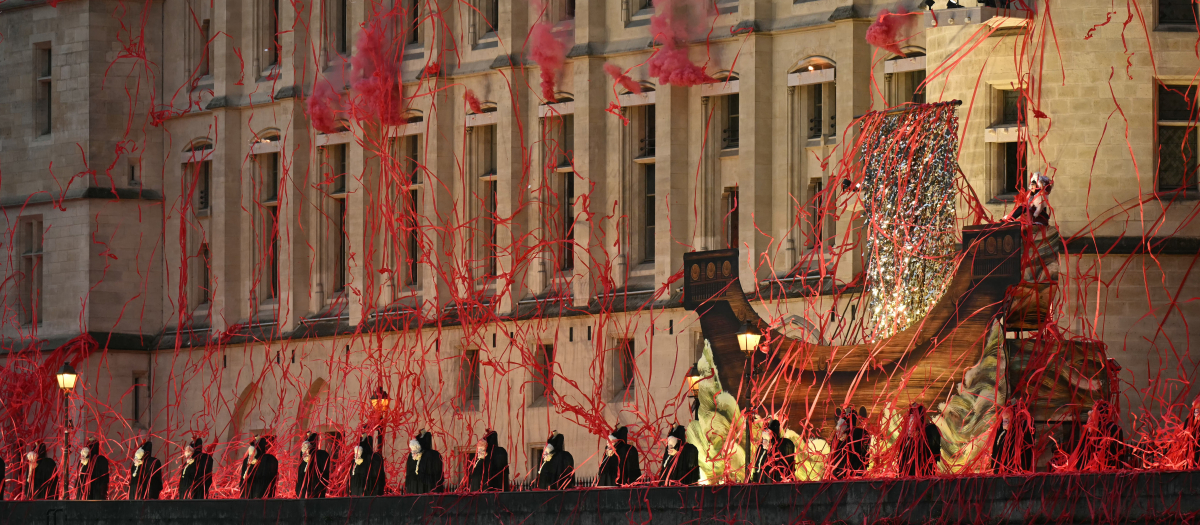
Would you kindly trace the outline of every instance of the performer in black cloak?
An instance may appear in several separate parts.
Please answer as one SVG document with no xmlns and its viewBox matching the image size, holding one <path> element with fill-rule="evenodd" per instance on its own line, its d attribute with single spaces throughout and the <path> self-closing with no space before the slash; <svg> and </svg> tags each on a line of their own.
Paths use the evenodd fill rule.
<svg viewBox="0 0 1200 525">
<path fill-rule="evenodd" d="M 129 500 L 154 500 L 159 499 L 163 486 L 161 462 L 152 455 L 152 442 L 147 440 L 140 448 L 136 450 L 130 472 L 129 489 Z"/>
<path fill-rule="evenodd" d="M 628 442 L 628 428 L 624 426 L 619 426 L 609 436 L 604 458 L 600 464 L 597 486 L 619 486 L 631 484 L 638 480 L 641 475 L 639 453 L 635 446 Z"/>
<path fill-rule="evenodd" d="M 295 486 L 295 491 L 298 498 L 325 498 L 327 493 L 330 470 L 330 457 L 328 452 L 318 449 L 318 433 L 309 432 L 301 445 L 301 461 L 299 462 Z"/>
<path fill-rule="evenodd" d="M 77 484 L 77 499 L 84 500 L 107 500 L 109 485 L 109 459 L 101 454 L 97 440 L 91 440 L 88 445 L 80 450 L 80 469 Z"/>
<path fill-rule="evenodd" d="M 861 421 L 866 419 L 865 406 L 857 413 L 848 408 L 844 410 L 840 408 L 835 408 L 835 414 L 837 418 L 827 469 L 832 479 L 844 479 L 851 476 L 858 477 L 864 474 L 869 463 L 871 435 L 861 426 Z"/>
<path fill-rule="evenodd" d="M 267 499 L 275 497 L 278 478 L 278 461 L 276 457 L 269 453 L 273 440 L 267 435 L 254 441 L 247 449 L 247 453 L 242 462 L 240 482 L 240 497 L 247 499 Z"/>
<path fill-rule="evenodd" d="M 698 449 L 693 445 L 686 442 L 686 431 L 685 427 L 677 425 L 668 434 L 662 467 L 660 471 L 660 479 L 664 485 L 678 484 L 693 485 L 699 482 L 700 476 L 700 470 L 698 464 Z"/>
<path fill-rule="evenodd" d="M 903 476 L 927 477 L 937 474 L 937 464 L 941 459 L 941 437 L 940 430 L 932 423 L 927 420 L 924 406 L 913 402 L 905 418 L 898 443 L 899 448 L 899 473 Z"/>
<path fill-rule="evenodd" d="M 1200 468 L 1200 396 L 1192 401 L 1191 409 L 1186 419 L 1181 437 L 1184 443 L 1186 452 L 1185 461 L 1186 468 L 1191 469 L 1195 469 Z"/>
<path fill-rule="evenodd" d="M 498 445 L 498 436 L 496 432 L 489 429 L 481 440 L 477 442 L 476 451 L 476 457 L 469 470 L 468 481 L 469 491 L 510 491 L 508 456 L 506 450 Z"/>
<path fill-rule="evenodd" d="M 177 495 L 177 499 L 196 499 L 200 500 L 207 499 L 212 483 L 212 467 L 213 463 L 211 455 L 203 452 L 203 440 L 198 437 L 184 447 Z"/>
<path fill-rule="evenodd" d="M 991 454 L 992 469 L 994 473 L 1000 474 L 1027 473 L 1033 471 L 1033 451 L 1034 435 L 1032 423 L 1028 412 L 1021 409 L 1020 405 L 1010 405 L 1001 410 L 1000 423 L 996 431 Z"/>
<path fill-rule="evenodd" d="M 1126 468 L 1125 448 L 1123 431 L 1117 421 L 1118 417 L 1115 408 L 1106 401 L 1097 401 L 1088 416 L 1087 422 L 1083 429 L 1080 441 L 1071 457 L 1071 464 L 1075 470 L 1101 471 Z"/>
<path fill-rule="evenodd" d="M 751 477 L 751 483 L 779 483 L 792 481 L 794 477 L 795 465 L 794 466 L 795 446 L 791 440 L 782 438 L 781 426 L 778 420 L 771 420 L 766 428 L 762 431 L 760 445 L 757 451 Z"/>
<path fill-rule="evenodd" d="M 56 462 L 48 456 L 46 447 L 44 443 L 37 443 L 36 452 L 30 451 L 26 456 L 28 471 L 25 478 L 25 496 L 27 500 L 52 500 L 59 499 L 60 485 Z"/>
<path fill-rule="evenodd" d="M 443 462 L 440 453 L 433 448 L 432 437 L 430 432 L 420 429 L 415 437 L 409 441 L 410 454 L 406 462 L 405 481 L 405 489 L 408 494 L 418 494 L 442 492 L 444 483 Z"/>
<path fill-rule="evenodd" d="M 386 484 L 386 474 L 383 470 L 382 455 L 374 451 L 375 441 L 372 436 L 362 436 L 359 444 L 354 450 L 354 458 L 351 464 L 349 484 L 349 496 L 378 496 L 383 495 Z"/>
<path fill-rule="evenodd" d="M 537 489 L 560 490 L 575 488 L 574 475 L 574 463 L 573 456 L 565 450 L 564 436 L 554 430 L 543 448 L 542 455 L 542 460 L 538 468 L 536 482 Z"/>
<path fill-rule="evenodd" d="M 6 475 L 7 474 L 6 465 L 4 458 L 7 451 L 4 446 L 0 446 L 0 501 L 3 501 L 5 497 L 5 493 Z"/>
</svg>

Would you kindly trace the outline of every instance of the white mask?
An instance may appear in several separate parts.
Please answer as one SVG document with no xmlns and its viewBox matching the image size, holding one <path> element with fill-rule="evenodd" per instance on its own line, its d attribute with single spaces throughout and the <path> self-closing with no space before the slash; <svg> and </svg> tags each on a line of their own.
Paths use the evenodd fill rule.
<svg viewBox="0 0 1200 525">
<path fill-rule="evenodd" d="M 356 446 L 354 449 L 354 453 L 355 459 L 362 459 L 363 453 L 363 448 L 360 446 Z"/>
<path fill-rule="evenodd" d="M 36 463 L 37 459 L 37 454 L 31 451 L 26 454 L 26 458 L 28 462 L 32 463 Z"/>
<path fill-rule="evenodd" d="M 193 456 L 194 450 L 192 446 L 189 445 L 184 448 L 183 452 L 183 456 L 186 458 L 190 458 Z"/>
<path fill-rule="evenodd" d="M 773 436 L 771 432 L 767 431 L 763 431 L 761 437 L 762 442 L 764 446 L 769 446 L 772 442 Z"/>
<path fill-rule="evenodd" d="M 145 456 L 145 450 L 140 448 L 135 451 L 134 458 L 135 460 L 139 461 L 143 460 Z"/>
<path fill-rule="evenodd" d="M 839 419 L 837 423 L 835 428 L 837 433 L 841 435 L 845 435 L 848 430 L 848 424 L 845 418 Z"/>
<path fill-rule="evenodd" d="M 256 448 L 253 446 L 248 446 L 247 449 L 246 455 L 250 458 L 254 458 L 256 455 Z"/>
<path fill-rule="evenodd" d="M 85 460 L 89 457 L 90 453 L 90 448 L 85 447 L 80 450 L 80 454 L 81 458 Z"/>
<path fill-rule="evenodd" d="M 671 436 L 667 438 L 667 443 L 668 447 L 673 449 L 678 448 L 679 444 L 679 440 L 676 436 Z"/>
<path fill-rule="evenodd" d="M 301 447 L 301 451 L 303 455 L 309 455 L 311 451 L 311 443 L 307 441 L 306 441 L 302 443 Z"/>
<path fill-rule="evenodd" d="M 542 458 L 544 462 L 549 460 L 553 456 L 554 448 L 553 446 L 548 444 L 543 449 L 542 454 Z"/>
<path fill-rule="evenodd" d="M 409 443 L 410 452 L 414 455 L 422 453 L 422 449 L 421 445 L 419 441 L 415 439 L 411 439 Z"/>
</svg>

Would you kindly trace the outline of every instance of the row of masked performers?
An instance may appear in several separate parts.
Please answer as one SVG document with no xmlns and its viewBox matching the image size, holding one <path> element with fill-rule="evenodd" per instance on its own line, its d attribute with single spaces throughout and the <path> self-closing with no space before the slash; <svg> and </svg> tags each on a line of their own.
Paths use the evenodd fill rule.
<svg viewBox="0 0 1200 525">
<path fill-rule="evenodd" d="M 609 434 L 594 486 L 607 487 L 640 484 L 695 484 L 700 481 L 699 450 L 687 441 L 683 426 L 674 426 L 667 435 L 657 475 L 643 477 L 639 451 L 629 437 L 629 429 L 621 425 Z M 1128 467 L 1129 456 L 1113 405 L 1098 401 L 1084 422 L 1072 421 L 1060 439 L 1052 439 L 1054 455 L 1049 462 L 1054 470 L 1104 470 Z M 880 453 L 900 477 L 936 476 L 941 458 L 941 433 L 920 404 L 912 404 L 901 422 L 897 442 Z M 824 465 L 825 478 L 840 479 L 870 476 L 873 437 L 866 427 L 866 410 L 836 409 L 836 423 Z M 999 474 L 1025 473 L 1034 471 L 1034 424 L 1019 400 L 1001 408 L 991 445 L 988 469 Z M 754 448 L 749 481 L 756 483 L 794 482 L 797 463 L 796 443 L 784 436 L 779 420 L 768 421 Z M 511 491 L 508 455 L 495 431 L 489 430 L 479 439 L 459 486 L 471 491 Z M 410 440 L 402 492 L 410 494 L 435 493 L 445 490 L 447 475 L 441 454 L 434 449 L 432 433 L 422 430 Z M 247 448 L 238 471 L 237 493 L 243 498 L 275 498 L 278 492 L 279 462 L 271 452 L 271 438 L 256 438 Z M 374 496 L 388 493 L 383 455 L 376 452 L 379 435 L 362 435 L 345 470 L 345 490 L 337 495 Z M 330 453 L 319 448 L 319 434 L 310 432 L 300 446 L 294 493 L 299 498 L 321 498 L 329 495 L 334 468 Z M 531 488 L 561 490 L 576 488 L 575 462 L 560 433 L 554 432 L 544 443 Z M 199 437 L 184 446 L 176 494 L 178 499 L 207 499 L 212 493 L 214 460 Z M 148 441 L 136 450 L 129 470 L 128 499 L 159 499 L 163 489 L 164 468 Z M 78 499 L 108 499 L 111 464 L 94 441 L 81 450 L 75 488 Z M 42 443 L 27 454 L 28 469 L 23 476 L 25 499 L 57 499 L 61 487 L 55 463 Z M 1187 451 L 1189 465 L 1200 466 L 1200 449 L 1191 429 L 1200 425 L 1200 399 L 1184 427 L 1193 444 Z"/>
</svg>

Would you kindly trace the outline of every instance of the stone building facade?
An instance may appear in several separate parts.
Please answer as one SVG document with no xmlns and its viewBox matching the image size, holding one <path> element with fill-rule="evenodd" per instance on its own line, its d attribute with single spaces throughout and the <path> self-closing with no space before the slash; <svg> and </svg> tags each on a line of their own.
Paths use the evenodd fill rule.
<svg viewBox="0 0 1200 525">
<path fill-rule="evenodd" d="M 392 447 L 418 427 L 437 427 L 442 450 L 469 448 L 485 427 L 499 430 L 518 475 L 551 429 L 563 432 L 583 474 L 595 472 L 602 436 L 546 402 L 550 389 L 567 405 L 594 407 L 607 424 L 690 420 L 683 377 L 699 355 L 699 325 L 679 307 L 677 274 L 687 250 L 740 248 L 743 289 L 766 289 L 798 275 L 849 283 L 862 270 L 851 198 L 814 199 L 837 181 L 837 163 L 858 138 L 850 124 L 859 115 L 905 102 L 962 99 L 960 164 L 966 180 L 992 217 L 1003 216 L 1029 170 L 1052 176 L 1054 217 L 1067 242 L 1060 318 L 1077 333 L 1103 339 L 1123 369 L 1127 414 L 1183 399 L 1194 367 L 1185 320 L 1200 315 L 1196 280 L 1187 278 L 1197 250 L 1194 113 L 1161 87 L 1194 84 L 1196 33 L 1181 22 L 1174 0 L 1139 0 L 1147 32 L 1102 25 L 1108 4 L 1092 1 L 1064 6 L 1050 29 L 1048 16 L 973 8 L 914 15 L 922 31 L 903 43 L 906 58 L 867 45 L 864 33 L 885 2 L 718 0 L 713 24 L 688 51 L 718 82 L 691 87 L 656 85 L 644 66 L 653 49 L 648 0 L 553 1 L 544 13 L 523 2 L 324 0 L 296 2 L 65 0 L 0 4 L 0 84 L 0 166 L 8 258 L 3 334 L 9 351 L 36 345 L 46 351 L 87 331 L 108 351 L 82 367 L 81 430 L 124 440 L 147 430 L 172 443 L 199 431 L 215 442 L 236 444 L 252 433 L 344 429 L 359 422 L 369 393 L 379 387 L 429 420 L 392 421 Z M 312 127 L 305 104 L 315 82 L 348 85 L 355 38 L 374 13 L 390 11 L 399 37 L 406 125 L 348 122 L 344 132 L 322 134 Z M 540 98 L 539 71 L 522 50 L 531 26 L 541 16 L 570 49 L 553 104 Z M 758 306 L 772 318 L 847 310 L 854 297 L 818 294 L 762 301 Z M 603 65 L 613 63 L 644 83 L 641 95 L 616 88 Z M 1164 141 L 1191 144 L 1191 158 L 1173 158 Z M 666 428 L 637 429 L 644 451 Z M 463 99 L 469 91 L 482 103 L 476 112 Z"/>
</svg>

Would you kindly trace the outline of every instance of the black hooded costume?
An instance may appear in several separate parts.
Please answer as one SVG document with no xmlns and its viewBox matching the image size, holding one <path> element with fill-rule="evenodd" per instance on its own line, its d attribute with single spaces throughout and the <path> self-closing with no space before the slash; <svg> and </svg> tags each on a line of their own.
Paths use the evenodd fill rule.
<svg viewBox="0 0 1200 525">
<path fill-rule="evenodd" d="M 789 439 L 782 439 L 781 425 L 778 420 L 771 420 L 765 430 L 772 435 L 770 446 L 760 446 L 756 454 L 751 479 L 752 483 L 779 483 L 793 481 L 795 468 L 795 444 Z"/>
<path fill-rule="evenodd" d="M 1102 471 L 1125 468 L 1126 462 L 1123 430 L 1117 422 L 1116 410 L 1112 405 L 1104 401 L 1097 401 L 1081 433 L 1080 440 L 1071 456 L 1071 465 L 1076 470 Z"/>
<path fill-rule="evenodd" d="M 575 467 L 573 457 L 565 448 L 563 435 L 554 431 L 543 449 L 542 461 L 539 465 L 537 472 L 536 485 L 538 489 L 557 490 L 563 490 L 575 488 L 574 473 Z"/>
<path fill-rule="evenodd" d="M 56 462 L 48 456 L 46 447 L 44 443 L 39 443 L 36 448 L 36 461 L 32 469 L 28 469 L 25 478 L 25 496 L 27 500 L 53 500 L 59 498 L 60 486 Z"/>
<path fill-rule="evenodd" d="M 486 458 L 476 458 L 471 465 L 468 479 L 470 491 L 510 491 L 508 456 L 506 450 L 498 445 L 498 434 L 490 429 L 483 438 L 486 444 Z"/>
<path fill-rule="evenodd" d="M 903 424 L 903 428 L 899 440 L 899 473 L 904 476 L 927 477 L 935 475 L 937 471 L 937 464 L 941 459 L 941 437 L 940 430 L 931 422 L 927 422 L 924 405 L 914 403 L 910 408 Z"/>
<path fill-rule="evenodd" d="M 3 501 L 5 497 L 4 486 L 6 481 L 7 473 L 3 450 L 4 449 L 0 448 L 0 501 Z"/>
<path fill-rule="evenodd" d="M 77 499 L 86 500 L 106 500 L 108 495 L 109 481 L 110 477 L 109 470 L 109 462 L 108 458 L 100 454 L 99 443 L 94 440 L 89 442 L 86 448 L 89 452 L 86 465 L 81 461 L 77 484 Z"/>
<path fill-rule="evenodd" d="M 839 423 L 845 426 L 844 436 L 835 428 L 827 469 L 832 479 L 844 479 L 851 476 L 859 476 L 863 475 L 869 462 L 871 437 L 867 431 L 861 427 L 860 418 L 865 418 L 865 408 L 856 413 L 849 409 L 843 410 L 839 408 L 834 411 Z"/>
<path fill-rule="evenodd" d="M 297 475 L 295 485 L 295 492 L 298 498 L 323 498 L 327 495 L 330 470 L 330 456 L 328 452 L 318 448 L 318 434 L 310 432 L 302 445 L 307 444 L 309 448 L 307 461 L 302 450 L 297 469 Z"/>
<path fill-rule="evenodd" d="M 1010 414 L 1008 428 L 1004 427 L 1002 414 L 996 430 L 991 453 L 991 462 L 993 473 L 1000 474 L 1026 473 L 1033 471 L 1033 453 L 1034 435 L 1032 422 L 1028 412 L 1006 408 L 1006 413 Z"/>
<path fill-rule="evenodd" d="M 243 458 L 240 474 L 240 497 L 246 499 L 266 499 L 275 497 L 278 477 L 278 459 L 269 452 L 273 440 L 268 437 L 263 437 L 254 441 L 252 445 L 255 449 L 255 456 L 252 461 L 249 456 Z"/>
<path fill-rule="evenodd" d="M 418 452 L 410 454 L 406 462 L 405 479 L 405 489 L 407 494 L 418 494 L 442 492 L 444 483 L 443 461 L 440 453 L 433 448 L 431 432 L 421 430 L 413 440 L 420 448 Z"/>
<path fill-rule="evenodd" d="M 211 455 L 203 452 L 203 440 L 197 437 L 187 445 L 192 449 L 191 456 L 184 461 L 180 471 L 180 477 L 176 499 L 196 499 L 201 500 L 206 499 L 211 488 L 213 475 L 213 463 Z"/>
<path fill-rule="evenodd" d="M 141 450 L 144 454 L 140 465 L 137 464 L 136 453 L 134 463 L 130 468 L 129 491 L 129 500 L 158 500 L 163 487 L 162 466 L 160 461 L 152 455 L 152 445 L 151 441 L 147 441 L 137 450 Z"/>
<path fill-rule="evenodd" d="M 693 485 L 699 482 L 700 474 L 698 463 L 698 449 L 686 441 L 686 427 L 676 425 L 668 435 L 668 439 L 674 437 L 679 441 L 673 451 L 669 446 L 665 448 L 663 463 L 660 472 L 660 479 L 665 484 L 674 484 Z"/>
<path fill-rule="evenodd" d="M 363 436 L 358 446 L 362 448 L 361 462 L 356 458 L 352 458 L 350 467 L 349 496 L 380 496 L 384 494 L 386 483 L 386 473 L 384 472 L 382 455 L 374 451 L 374 439 L 370 436 Z"/>
<path fill-rule="evenodd" d="M 632 484 L 641 477 L 639 454 L 638 449 L 628 442 L 628 427 L 622 426 L 615 429 L 609 437 L 614 452 L 611 456 L 606 452 L 599 468 L 597 486 L 618 486 Z"/>
</svg>

